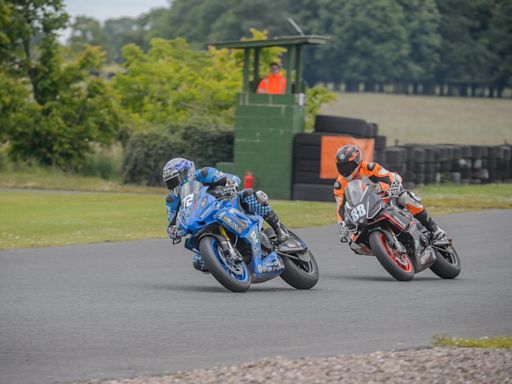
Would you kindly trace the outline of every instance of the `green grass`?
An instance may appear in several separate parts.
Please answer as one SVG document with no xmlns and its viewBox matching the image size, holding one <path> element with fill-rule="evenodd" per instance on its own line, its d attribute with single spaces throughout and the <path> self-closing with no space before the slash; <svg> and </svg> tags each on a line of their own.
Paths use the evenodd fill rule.
<svg viewBox="0 0 512 384">
<path fill-rule="evenodd" d="M 72 190 L 85 191 L 108 192 L 161 193 L 161 188 L 148 187 L 136 185 L 125 185 L 115 180 L 106 180 L 99 177 L 83 176 L 74 174 L 66 173 L 56 169 L 37 167 L 29 167 L 31 168 L 13 169 L 4 170 L 0 172 L 0 188 L 42 189 L 53 190 Z"/>
<path fill-rule="evenodd" d="M 158 188 L 159 194 L 149 193 L 142 194 L 128 193 L 90 193 L 45 191 L 41 192 L 27 191 L 0 191 L 0 249 L 5 249 L 89 243 L 96 242 L 164 238 L 165 234 L 166 218 L 164 203 L 165 190 Z M 512 183 L 503 185 L 426 187 L 418 191 L 424 198 L 425 204 L 433 215 L 492 208 L 512 208 Z M 293 228 L 335 224 L 335 203 L 288 201 L 272 201 L 273 207 L 287 226 Z"/>
<path fill-rule="evenodd" d="M 401 144 L 410 143 L 448 143 L 486 145 L 502 144 L 506 140 L 512 143 L 512 99 L 493 99 L 397 95 L 370 93 L 338 93 L 338 99 L 322 108 L 322 113 L 327 114 L 360 118 L 379 124 L 379 133 L 387 136 L 388 145 L 393 145 L 397 138 Z"/>
<path fill-rule="evenodd" d="M 486 337 L 477 339 L 473 339 L 453 338 L 441 336 L 442 337 L 436 337 L 434 341 L 434 346 L 464 347 L 479 348 L 491 348 L 508 349 L 512 349 L 512 336 L 508 336 Z"/>
<path fill-rule="evenodd" d="M 30 192 L 0 192 L 0 210 L 2 218 L 0 222 L 0 248 L 36 247 L 110 241 L 115 241 L 163 237 L 165 226 L 164 196 L 145 194 L 81 193 Z"/>
<path fill-rule="evenodd" d="M 416 189 L 415 192 L 421 197 L 424 204 L 433 214 L 440 214 L 464 212 L 486 209 L 512 209 L 512 184 L 489 184 L 476 186 L 464 185 L 431 185 Z"/>
<path fill-rule="evenodd" d="M 77 244 L 97 242 L 165 238 L 166 217 L 164 201 L 165 195 L 143 194 L 95 193 L 43 192 L 15 192 L 1 191 L 0 196 L 0 210 L 2 218 L 0 222 L 0 249 Z M 273 206 L 281 214 L 283 221 L 293 228 L 303 226 L 329 224 L 335 220 L 333 204 L 312 202 L 294 202 L 276 201 Z"/>
</svg>

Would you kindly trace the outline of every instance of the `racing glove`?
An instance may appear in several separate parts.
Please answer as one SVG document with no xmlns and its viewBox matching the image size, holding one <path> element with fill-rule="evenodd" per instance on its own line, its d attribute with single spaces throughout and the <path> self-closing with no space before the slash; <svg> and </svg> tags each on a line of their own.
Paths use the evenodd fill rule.
<svg viewBox="0 0 512 384">
<path fill-rule="evenodd" d="M 350 235 L 349 229 L 343 220 L 339 224 L 338 230 L 341 242 L 348 242 Z"/>
<path fill-rule="evenodd" d="M 393 197 L 399 197 L 404 191 L 401 181 L 397 180 L 394 180 L 390 185 L 389 191 L 392 198 Z"/>
<path fill-rule="evenodd" d="M 175 241 L 181 239 L 182 236 L 178 229 L 176 225 L 170 225 L 167 229 L 168 236 L 171 240 Z"/>
<path fill-rule="evenodd" d="M 231 179 L 228 179 L 223 189 L 223 193 L 228 197 L 232 197 L 236 195 L 236 193 L 238 185 L 235 180 Z"/>
</svg>

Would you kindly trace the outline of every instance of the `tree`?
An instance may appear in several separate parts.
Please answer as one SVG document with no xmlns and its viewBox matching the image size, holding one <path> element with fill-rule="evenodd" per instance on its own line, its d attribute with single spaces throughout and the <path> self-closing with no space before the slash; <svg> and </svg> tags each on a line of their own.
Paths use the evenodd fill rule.
<svg viewBox="0 0 512 384">
<path fill-rule="evenodd" d="M 441 60 L 436 70 L 436 80 L 440 83 L 476 84 L 489 81 L 486 69 L 489 58 L 489 53 L 485 39 L 485 33 L 490 15 L 490 0 L 436 0 L 441 16 L 440 32 L 442 39 L 442 43 L 440 52 Z M 450 93 L 455 92 L 451 88 Z"/>
<path fill-rule="evenodd" d="M 439 33 L 439 29 L 441 18 L 435 0 L 396 0 L 404 11 L 406 24 L 405 25 L 410 46 L 410 66 L 407 74 L 404 80 L 418 82 L 425 82 L 433 80 L 436 66 L 439 64 L 440 58 L 439 52 L 441 47 L 441 37 Z"/>
<path fill-rule="evenodd" d="M 504 0 L 497 0 L 493 5 L 491 18 L 489 22 L 489 29 L 486 36 L 489 43 L 488 50 L 489 48 L 490 58 L 488 62 L 488 72 L 493 85 L 496 89 L 499 98 L 506 86 L 512 86 L 512 2 Z"/>
<path fill-rule="evenodd" d="M 0 70 L 0 143 L 7 141 L 10 133 L 17 129 L 21 125 L 30 123 L 30 119 L 26 118 L 37 112 L 34 107 L 29 101 L 30 96 L 26 82 L 17 81 L 2 70 Z"/>
<path fill-rule="evenodd" d="M 152 36 L 172 39 L 183 36 L 193 46 L 197 47 L 208 42 L 224 40 L 236 40 L 245 35 L 252 28 L 260 30 L 267 30 L 271 36 L 290 33 L 290 27 L 285 19 L 291 14 L 288 9 L 289 0 L 280 0 L 276 1 L 262 0 L 255 2 L 251 0 L 222 0 L 174 0 L 170 8 L 162 12 Z"/>
<path fill-rule="evenodd" d="M 169 40 L 153 39 L 149 51 L 145 53 L 135 45 L 127 45 L 123 51 L 125 73 L 118 74 L 113 81 L 120 98 L 121 106 L 133 115 L 135 119 L 142 119 L 153 124 L 165 126 L 169 124 L 180 126 L 214 120 L 220 124 L 232 124 L 233 120 L 235 95 L 241 84 L 241 74 L 234 60 L 229 56 L 229 52 L 213 50 L 209 52 L 193 50 L 184 39 Z"/>
<path fill-rule="evenodd" d="M 334 40 L 325 46 L 306 48 L 304 56 L 304 78 L 308 83 L 313 84 L 320 81 L 327 82 L 335 82 L 339 83 L 343 80 L 339 60 L 340 52 L 334 46 L 337 42 L 338 38 L 334 30 L 338 15 L 343 4 L 342 0 L 298 0 L 290 3 L 290 7 L 291 13 L 306 34 L 330 35 Z"/>
<path fill-rule="evenodd" d="M 97 20 L 91 17 L 83 16 L 77 16 L 71 25 L 71 33 L 67 43 L 73 51 L 81 51 L 86 45 L 101 46 L 105 47 L 107 43 L 107 36 L 102 28 L 101 23 Z"/>
<path fill-rule="evenodd" d="M 89 75 L 90 70 L 99 68 L 103 59 L 103 53 L 96 47 L 87 47 L 76 61 L 70 64 L 57 66 L 49 75 L 47 92 L 51 89 L 52 93 L 45 94 L 44 103 L 33 101 L 18 89 L 11 87 L 18 100 L 14 102 L 16 109 L 9 112 L 6 118 L 12 121 L 7 132 L 10 156 L 15 160 L 32 161 L 45 165 L 54 165 L 64 169 L 77 170 L 83 162 L 87 153 L 92 150 L 91 143 L 110 144 L 117 136 L 119 125 L 119 117 L 114 99 L 105 80 Z M 59 52 L 53 61 L 59 62 Z"/>
<path fill-rule="evenodd" d="M 21 0 L 4 2 L 4 7 L 10 16 L 8 22 L 3 22 L 4 32 L 3 42 L 0 46 L 0 61 L 9 74 L 20 77 L 29 77 L 33 89 L 34 97 L 38 102 L 44 102 L 47 95 L 48 87 L 51 87 L 51 81 L 46 81 L 45 76 L 54 69 L 57 64 L 53 59 L 53 53 L 57 46 L 57 31 L 65 26 L 69 16 L 64 12 L 62 0 Z M 40 48 L 36 49 L 36 41 Z"/>
<path fill-rule="evenodd" d="M 405 15 L 401 7 L 394 1 L 370 0 L 363 2 L 356 0 L 346 0 L 342 5 L 333 23 L 333 34 L 335 39 L 333 43 L 332 56 L 327 58 L 332 66 L 339 68 L 340 78 L 346 81 L 350 90 L 354 90 L 356 85 L 361 82 L 376 83 L 390 81 L 399 81 L 405 78 L 410 67 L 410 47 L 405 26 Z"/>
<path fill-rule="evenodd" d="M 9 19 L 1 18 L 2 27 L 7 28 L 0 33 L 1 46 L 0 99 L 1 120 L 5 129 L 0 139 L 8 142 L 10 156 L 18 160 L 36 161 L 45 165 L 55 165 L 68 169 L 76 169 L 90 150 L 92 142 L 109 143 L 116 137 L 119 124 L 115 105 L 107 85 L 102 79 L 91 76 L 90 72 L 97 72 L 104 58 L 103 53 L 97 48 L 87 47 L 77 59 L 70 63 L 64 63 L 60 46 L 57 42 L 57 31 L 67 24 L 68 15 L 63 11 L 62 0 L 36 0 L 34 1 L 13 1 L 3 2 L 0 6 L 8 11 Z"/>
<path fill-rule="evenodd" d="M 159 31 L 161 27 L 160 25 L 164 22 L 161 18 L 163 13 L 165 12 L 165 8 L 156 8 L 146 13 L 142 14 L 138 17 L 134 18 L 130 17 L 125 17 L 109 19 L 104 24 L 103 30 L 107 38 L 103 46 L 107 53 L 109 60 L 121 61 L 122 49 L 125 45 L 132 44 L 137 45 L 145 50 L 149 48 L 149 42 L 153 36 L 161 37 Z"/>
<path fill-rule="evenodd" d="M 204 43 L 209 41 L 212 27 L 216 21 L 231 8 L 236 7 L 237 1 L 233 0 L 215 1 L 217 0 L 176 0 L 171 3 L 171 7 L 163 12 L 157 22 L 153 36 L 168 39 L 174 39 L 180 37 L 184 38 L 192 44 L 197 43 Z"/>
</svg>

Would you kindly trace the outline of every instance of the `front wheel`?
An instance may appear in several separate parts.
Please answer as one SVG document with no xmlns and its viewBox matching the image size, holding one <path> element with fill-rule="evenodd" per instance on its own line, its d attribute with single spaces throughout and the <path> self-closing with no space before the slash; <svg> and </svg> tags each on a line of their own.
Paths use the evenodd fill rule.
<svg viewBox="0 0 512 384">
<path fill-rule="evenodd" d="M 452 245 L 450 245 L 444 248 L 438 247 L 433 246 L 435 252 L 437 257 L 437 260 L 430 268 L 435 274 L 444 279 L 453 279 L 458 276 L 461 270 L 461 265 L 459 257 L 455 249 Z"/>
<path fill-rule="evenodd" d="M 250 274 L 247 265 L 242 261 L 233 263 L 226 256 L 218 240 L 212 236 L 206 236 L 201 239 L 199 246 L 200 252 L 208 269 L 218 282 L 230 291 L 237 292 L 243 292 L 249 289 L 251 282 Z"/>
<path fill-rule="evenodd" d="M 291 286 L 297 289 L 310 289 L 317 284 L 319 277 L 319 272 L 317 263 L 311 251 L 307 247 L 306 250 L 301 252 L 300 254 L 289 254 L 293 257 L 282 256 L 282 258 L 285 268 L 280 277 Z M 289 232 L 290 237 L 299 242 L 302 243 L 299 237 L 290 231 Z"/>
<path fill-rule="evenodd" d="M 370 247 L 380 263 L 389 274 L 399 281 L 409 281 L 413 279 L 415 273 L 413 265 L 408 255 L 400 253 L 394 248 L 383 231 L 375 231 L 370 234 L 369 239 Z"/>
</svg>

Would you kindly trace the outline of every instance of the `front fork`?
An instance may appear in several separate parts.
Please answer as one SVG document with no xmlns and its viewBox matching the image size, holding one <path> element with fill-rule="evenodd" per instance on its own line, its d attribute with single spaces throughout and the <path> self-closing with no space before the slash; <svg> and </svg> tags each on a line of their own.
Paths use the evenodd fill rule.
<svg viewBox="0 0 512 384">
<path fill-rule="evenodd" d="M 223 250 L 227 255 L 230 261 L 234 263 L 242 261 L 243 259 L 241 256 L 235 249 L 231 243 L 229 236 L 226 231 L 222 226 L 219 226 L 219 231 L 222 236 L 225 240 L 220 242 L 220 243 Z"/>
<path fill-rule="evenodd" d="M 406 249 L 403 245 L 396 237 L 396 235 L 390 230 L 389 229 L 381 231 L 386 237 L 388 241 L 391 248 L 401 253 L 406 254 L 407 254 L 407 250 Z"/>
</svg>

